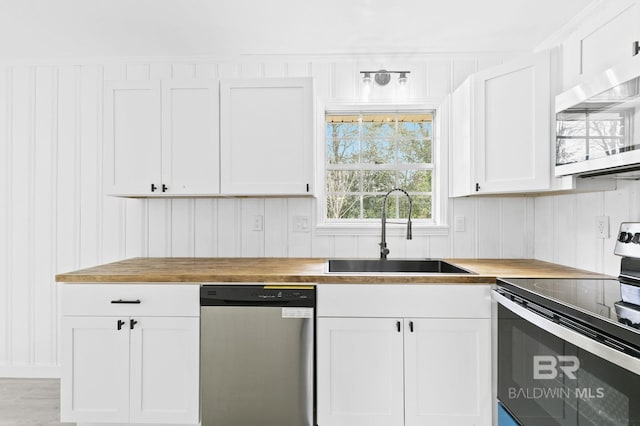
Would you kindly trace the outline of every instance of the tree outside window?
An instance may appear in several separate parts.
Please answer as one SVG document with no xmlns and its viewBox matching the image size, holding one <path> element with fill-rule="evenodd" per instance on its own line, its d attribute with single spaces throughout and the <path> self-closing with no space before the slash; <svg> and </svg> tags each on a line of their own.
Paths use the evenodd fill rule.
<svg viewBox="0 0 640 426">
<path fill-rule="evenodd" d="M 363 113 L 337 114 L 326 113 L 326 176 L 326 218 L 330 221 L 380 219 L 384 194 L 394 188 L 403 188 L 413 197 L 412 217 L 418 219 L 432 219 L 434 176 L 433 151 L 433 111 L 417 113 Z M 389 218 L 405 218 L 409 215 L 407 197 L 391 194 L 387 205 Z"/>
</svg>

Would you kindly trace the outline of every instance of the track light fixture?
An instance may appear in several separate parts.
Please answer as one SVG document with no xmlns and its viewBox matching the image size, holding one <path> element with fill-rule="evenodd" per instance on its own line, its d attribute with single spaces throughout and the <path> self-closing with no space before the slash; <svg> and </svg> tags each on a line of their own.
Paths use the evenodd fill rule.
<svg viewBox="0 0 640 426">
<path fill-rule="evenodd" d="M 385 86 L 389 83 L 391 78 L 391 74 L 399 74 L 398 81 L 399 84 L 402 85 L 406 84 L 407 80 L 407 76 L 411 71 L 390 71 L 382 69 L 377 71 L 360 71 L 360 74 L 362 74 L 362 80 L 365 85 L 370 85 L 372 80 L 371 76 L 373 73 L 375 83 L 381 86 Z"/>
</svg>

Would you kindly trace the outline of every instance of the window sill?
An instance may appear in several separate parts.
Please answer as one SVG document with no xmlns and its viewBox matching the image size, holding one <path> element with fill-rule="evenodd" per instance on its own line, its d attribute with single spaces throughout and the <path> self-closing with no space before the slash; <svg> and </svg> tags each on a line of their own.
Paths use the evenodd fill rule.
<svg viewBox="0 0 640 426">
<path fill-rule="evenodd" d="M 371 235 L 379 236 L 381 232 L 381 224 L 379 223 L 323 223 L 316 225 L 316 231 L 317 235 L 338 235 L 367 236 Z M 449 234 L 449 225 L 422 224 L 414 222 L 412 224 L 412 232 L 413 236 L 441 236 Z M 388 236 L 406 236 L 406 225 L 402 224 L 388 223 L 386 231 Z"/>
</svg>

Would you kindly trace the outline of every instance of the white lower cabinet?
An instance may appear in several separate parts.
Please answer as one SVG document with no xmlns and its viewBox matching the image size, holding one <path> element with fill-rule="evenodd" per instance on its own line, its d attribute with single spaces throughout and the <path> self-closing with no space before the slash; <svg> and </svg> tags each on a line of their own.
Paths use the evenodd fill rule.
<svg viewBox="0 0 640 426">
<path fill-rule="evenodd" d="M 169 424 L 197 424 L 199 420 L 199 316 L 198 286 L 182 286 L 110 285 L 95 284 L 92 292 L 91 285 L 65 285 L 63 292 L 61 400 L 61 421 L 81 423 Z"/>
<path fill-rule="evenodd" d="M 337 309 L 328 309 L 326 313 L 339 316 L 322 316 L 322 301 L 335 300 L 334 294 L 327 294 L 318 286 L 317 350 L 318 354 L 318 426 L 359 426 L 492 425 L 491 388 L 491 328 L 489 292 L 488 286 L 470 286 L 468 299 L 459 306 L 475 303 L 476 307 L 465 312 L 456 312 L 455 301 L 448 296 L 464 294 L 464 289 L 454 285 L 449 291 L 441 285 L 424 286 L 362 286 L 357 309 L 360 316 L 369 306 L 371 317 L 349 317 L 348 306 Z M 448 303 L 451 308 L 450 317 L 430 317 L 428 305 L 439 304 L 442 311 Z M 425 300 L 426 309 L 421 315 L 417 315 L 421 299 Z M 405 296 L 408 301 L 407 317 L 401 314 Z M 367 291 L 373 291 L 373 303 L 367 304 L 368 296 Z M 388 299 L 389 305 L 384 307 L 376 301 Z M 340 290 L 328 288 L 328 293 L 334 293 Z"/>
<path fill-rule="evenodd" d="M 317 325 L 318 377 L 317 381 L 318 401 L 318 425 L 385 426 L 403 425 L 404 415 L 403 388 L 403 336 L 396 328 L 397 321 L 389 318 L 318 318 Z"/>
<path fill-rule="evenodd" d="M 490 360 L 491 340 L 490 335 L 491 319 L 469 319 L 452 318 L 448 319 L 405 319 L 404 363 L 405 369 L 405 426 L 438 425 L 459 426 L 466 425 L 491 425 L 491 409 L 488 398 L 491 387 Z"/>
<path fill-rule="evenodd" d="M 128 328 L 117 330 L 115 317 L 64 317 L 62 323 L 62 347 L 61 408 L 61 422 L 86 422 L 90 421 L 113 422 L 129 422 L 129 337 Z"/>
</svg>

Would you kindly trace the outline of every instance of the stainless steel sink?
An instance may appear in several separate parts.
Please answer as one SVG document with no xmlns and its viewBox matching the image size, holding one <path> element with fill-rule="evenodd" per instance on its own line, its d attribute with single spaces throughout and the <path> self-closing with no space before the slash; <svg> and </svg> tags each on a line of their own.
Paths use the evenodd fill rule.
<svg viewBox="0 0 640 426">
<path fill-rule="evenodd" d="M 474 273 L 442 260 L 432 259 L 330 259 L 328 262 L 328 273 L 422 273 L 445 274 L 472 274 Z"/>
</svg>

